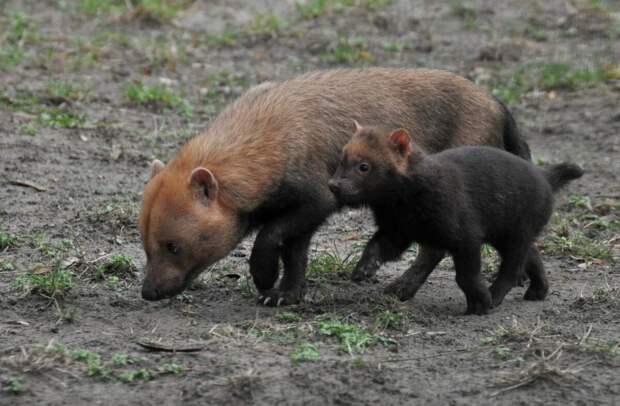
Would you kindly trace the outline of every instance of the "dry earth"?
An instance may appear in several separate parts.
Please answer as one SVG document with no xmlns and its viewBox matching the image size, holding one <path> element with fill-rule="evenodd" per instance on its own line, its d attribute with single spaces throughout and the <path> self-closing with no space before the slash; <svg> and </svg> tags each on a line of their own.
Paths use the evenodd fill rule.
<svg viewBox="0 0 620 406">
<path fill-rule="evenodd" d="M 92 0 L 2 1 L 0 10 L 0 405 L 119 404 L 448 404 L 620 404 L 620 300 L 620 64 L 620 7 L 616 1 L 592 0 L 413 1 L 365 0 L 308 0 L 300 6 L 291 1 Z M 251 86 L 265 80 L 279 80 L 315 68 L 371 65 L 445 68 L 469 77 L 508 103 L 540 163 L 568 160 L 582 164 L 588 173 L 558 199 L 558 211 L 540 242 L 551 283 L 549 298 L 543 302 L 522 301 L 524 288 L 514 288 L 502 305 L 486 317 L 464 316 L 464 297 L 454 282 L 450 260 L 445 260 L 414 299 L 402 304 L 382 294 L 382 288 L 402 271 L 415 252 L 381 270 L 375 283 L 357 285 L 348 281 L 351 264 L 374 228 L 366 211 L 346 211 L 331 218 L 313 240 L 309 293 L 303 304 L 282 309 L 258 307 L 247 274 L 251 237 L 184 294 L 170 300 L 150 304 L 138 297 L 144 257 L 136 229 L 136 214 L 149 163 L 154 158 L 167 159 L 189 137 L 201 131 L 221 108 Z M 179 350 L 198 349 L 194 352 L 150 351 L 136 344 L 145 340 Z M 490 276 L 498 260 L 492 251 L 485 252 L 485 274 Z"/>
</svg>

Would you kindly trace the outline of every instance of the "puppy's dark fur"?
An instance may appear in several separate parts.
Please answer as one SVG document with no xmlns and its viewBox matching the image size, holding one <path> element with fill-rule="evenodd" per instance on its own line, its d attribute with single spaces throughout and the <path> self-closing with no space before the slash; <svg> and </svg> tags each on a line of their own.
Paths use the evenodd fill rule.
<svg viewBox="0 0 620 406">
<path fill-rule="evenodd" d="M 345 147 L 342 161 L 330 183 L 331 189 L 344 204 L 366 204 L 372 208 L 378 227 L 376 238 L 381 241 L 383 254 L 395 260 L 413 241 L 448 251 L 453 257 L 456 269 L 456 281 L 467 297 L 467 313 L 486 314 L 491 307 L 499 305 L 522 273 L 526 272 L 531 282 L 524 299 L 543 300 L 549 289 L 540 257 L 533 243 L 551 216 L 553 204 L 553 192 L 584 173 L 577 165 L 562 164 L 543 169 L 502 150 L 486 147 L 460 147 L 429 155 L 413 144 L 406 130 L 387 131 L 373 128 L 363 128 L 358 125 L 356 134 Z M 483 243 L 490 244 L 497 249 L 502 258 L 500 269 L 490 289 L 485 286 L 480 275 L 480 251 Z M 412 297 L 428 275 L 409 275 L 405 275 L 387 289 L 404 299 Z"/>
</svg>

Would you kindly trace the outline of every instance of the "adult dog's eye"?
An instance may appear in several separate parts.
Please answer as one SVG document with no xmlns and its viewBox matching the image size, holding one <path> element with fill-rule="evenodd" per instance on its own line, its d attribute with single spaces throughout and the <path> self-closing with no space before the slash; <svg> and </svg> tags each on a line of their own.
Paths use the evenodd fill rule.
<svg viewBox="0 0 620 406">
<path fill-rule="evenodd" d="M 179 253 L 180 249 L 176 243 L 172 242 L 167 242 L 166 244 L 166 248 L 170 254 L 176 255 Z"/>
<path fill-rule="evenodd" d="M 366 163 L 361 163 L 358 167 L 359 171 L 362 172 L 368 172 L 370 169 L 370 165 Z"/>
</svg>

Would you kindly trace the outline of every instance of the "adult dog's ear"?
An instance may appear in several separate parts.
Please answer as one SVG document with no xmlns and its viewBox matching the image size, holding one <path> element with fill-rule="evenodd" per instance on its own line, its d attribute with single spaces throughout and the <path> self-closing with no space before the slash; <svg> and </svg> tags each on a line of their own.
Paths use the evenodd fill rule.
<svg viewBox="0 0 620 406">
<path fill-rule="evenodd" d="M 151 179 L 157 175 L 165 166 L 165 164 L 161 161 L 157 159 L 155 159 L 151 164 L 150 166 L 151 170 L 150 175 L 150 179 Z"/>
<path fill-rule="evenodd" d="M 219 189 L 218 183 L 214 175 L 210 170 L 203 167 L 199 167 L 194 169 L 190 177 L 190 187 L 195 197 L 205 204 L 205 205 L 216 199 Z"/>
</svg>

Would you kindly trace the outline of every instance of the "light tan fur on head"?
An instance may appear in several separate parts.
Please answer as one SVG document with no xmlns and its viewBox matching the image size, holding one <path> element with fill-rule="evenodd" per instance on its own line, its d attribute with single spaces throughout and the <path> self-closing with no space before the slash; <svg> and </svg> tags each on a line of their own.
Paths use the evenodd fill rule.
<svg viewBox="0 0 620 406">
<path fill-rule="evenodd" d="M 416 146 L 413 146 L 411 137 L 406 129 L 400 128 L 390 131 L 384 128 L 371 126 L 361 128 L 344 147 L 344 153 L 349 160 L 358 162 L 367 161 L 373 162 L 379 160 L 384 161 L 404 174 L 407 169 L 409 157 L 413 154 L 424 152 Z"/>
<path fill-rule="evenodd" d="M 188 283 L 205 268 L 223 257 L 236 246 L 242 233 L 235 213 L 218 201 L 217 185 L 214 174 L 206 168 L 197 168 L 182 181 L 182 176 L 165 167 L 148 183 L 144 193 L 142 210 L 140 214 L 139 225 L 145 251 L 147 255 L 147 263 L 145 279 L 150 286 L 154 286 L 163 298 L 182 291 Z M 179 253 L 170 252 L 172 243 Z"/>
</svg>

